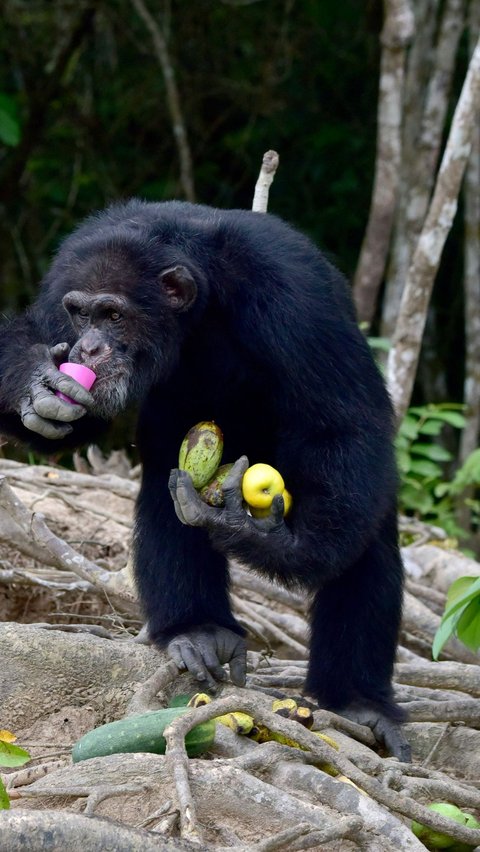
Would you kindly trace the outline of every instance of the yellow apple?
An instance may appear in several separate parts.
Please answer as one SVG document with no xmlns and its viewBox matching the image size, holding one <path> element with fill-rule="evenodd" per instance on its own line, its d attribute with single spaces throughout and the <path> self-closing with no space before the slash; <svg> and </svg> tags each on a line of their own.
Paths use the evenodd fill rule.
<svg viewBox="0 0 480 852">
<path fill-rule="evenodd" d="M 286 516 L 289 512 L 292 506 L 293 500 L 292 496 L 288 490 L 286 488 L 282 493 L 282 494 L 284 501 L 284 515 Z"/>
<path fill-rule="evenodd" d="M 265 518 L 270 516 L 271 512 L 271 506 L 261 509 L 259 508 L 249 507 L 251 514 L 254 518 Z M 291 495 L 287 489 L 283 489 L 282 495 L 284 502 L 284 511 L 283 513 L 285 517 L 290 510 L 292 505 L 293 500 Z"/>
<path fill-rule="evenodd" d="M 265 510 L 270 508 L 273 498 L 277 494 L 282 494 L 285 488 L 284 480 L 279 472 L 269 464 L 257 463 L 246 470 L 242 482 L 242 492 L 245 500 L 252 508 Z"/>
</svg>

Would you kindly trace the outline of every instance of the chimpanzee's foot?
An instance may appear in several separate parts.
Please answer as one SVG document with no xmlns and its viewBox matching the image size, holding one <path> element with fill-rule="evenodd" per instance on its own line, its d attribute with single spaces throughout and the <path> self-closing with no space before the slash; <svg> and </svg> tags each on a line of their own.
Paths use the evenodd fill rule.
<svg viewBox="0 0 480 852">
<path fill-rule="evenodd" d="M 338 712 L 350 720 L 369 727 L 372 731 L 378 743 L 384 746 L 394 757 L 403 762 L 411 762 L 411 747 L 402 731 L 402 721 L 390 717 L 370 704 L 354 703 Z"/>
</svg>

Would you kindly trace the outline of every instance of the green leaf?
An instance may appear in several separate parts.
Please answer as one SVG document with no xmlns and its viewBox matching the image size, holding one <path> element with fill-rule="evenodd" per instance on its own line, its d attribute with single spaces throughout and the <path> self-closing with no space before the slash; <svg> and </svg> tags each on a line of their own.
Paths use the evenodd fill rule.
<svg viewBox="0 0 480 852">
<path fill-rule="evenodd" d="M 20 140 L 20 123 L 0 107 L 0 141 L 9 146 L 14 147 L 18 145 Z"/>
<path fill-rule="evenodd" d="M 18 746 L 0 741 L 0 766 L 13 767 L 21 766 L 30 760 L 30 754 L 25 750 Z"/>
<path fill-rule="evenodd" d="M 18 106 L 16 98 L 3 92 L 0 92 L 0 141 L 7 145 L 12 146 L 18 145 L 21 135 L 21 130 L 20 123 L 18 119 Z"/>
<path fill-rule="evenodd" d="M 433 461 L 441 462 L 452 460 L 452 454 L 443 447 L 437 444 L 430 443 L 429 444 L 413 443 L 410 449 L 412 453 L 423 456 Z"/>
<path fill-rule="evenodd" d="M 419 434 L 429 435 L 436 436 L 440 434 L 444 425 L 440 421 L 436 420 L 427 420 L 424 424 L 420 426 L 418 430 Z"/>
<path fill-rule="evenodd" d="M 446 607 L 443 618 L 447 618 L 451 616 L 456 616 L 461 609 L 478 595 L 480 594 L 480 577 L 476 577 L 470 586 L 469 590 L 465 590 L 461 595 L 456 597 L 452 603 Z M 458 580 L 454 582 L 458 584 Z M 463 579 L 465 578 L 458 578 Z"/>
<path fill-rule="evenodd" d="M 465 576 L 459 578 L 452 583 L 448 589 L 445 608 L 446 613 L 455 603 L 462 602 L 466 595 L 470 593 L 472 585 L 479 579 L 475 576 Z"/>
<path fill-rule="evenodd" d="M 444 616 L 434 637 L 432 648 L 432 653 L 433 659 L 437 660 L 440 653 L 443 647 L 448 640 L 454 633 L 458 617 L 457 613 L 455 613 L 447 618 Z"/>
<path fill-rule="evenodd" d="M 449 493 L 450 491 L 450 483 L 442 482 L 444 483 L 440 483 L 435 487 L 434 491 L 434 495 L 439 498 L 440 498 Z"/>
<path fill-rule="evenodd" d="M 376 337 L 369 337 L 368 342 L 371 348 L 381 350 L 387 352 L 391 349 L 391 342 L 388 338 Z"/>
<path fill-rule="evenodd" d="M 399 428 L 399 434 L 404 437 L 408 438 L 410 440 L 415 440 L 418 434 L 418 420 L 409 414 L 407 414 L 404 418 Z"/>
<path fill-rule="evenodd" d="M 480 448 L 471 453 L 465 461 L 461 468 L 458 469 L 451 484 L 452 486 L 452 493 L 459 493 L 464 490 L 468 485 L 480 483 Z"/>
<path fill-rule="evenodd" d="M 9 797 L 3 782 L 0 777 L 0 809 L 10 809 L 10 802 Z"/>
<path fill-rule="evenodd" d="M 456 428 L 462 429 L 465 425 L 465 417 L 461 414 L 457 412 L 451 411 L 437 411 L 429 414 L 429 417 L 440 420 Z"/>
<path fill-rule="evenodd" d="M 411 462 L 409 453 L 404 450 L 397 450 L 397 464 L 399 469 L 403 474 L 407 474 L 409 471 Z"/>
<path fill-rule="evenodd" d="M 412 460 L 411 464 L 410 471 L 427 478 L 439 478 L 442 474 L 441 468 L 435 463 L 428 460 Z"/>
<path fill-rule="evenodd" d="M 417 490 L 412 486 L 408 485 L 401 488 L 400 493 L 400 503 L 403 508 L 418 512 L 423 515 L 424 515 L 431 511 L 433 504 L 433 500 L 430 494 L 422 489 Z"/>
<path fill-rule="evenodd" d="M 473 599 L 462 613 L 456 627 L 456 634 L 458 638 L 466 647 L 475 652 L 480 648 L 480 594 Z"/>
</svg>

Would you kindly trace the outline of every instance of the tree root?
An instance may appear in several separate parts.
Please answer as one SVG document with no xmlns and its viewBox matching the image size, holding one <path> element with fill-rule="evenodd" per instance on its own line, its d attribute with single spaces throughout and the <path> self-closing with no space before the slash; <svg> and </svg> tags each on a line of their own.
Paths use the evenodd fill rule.
<svg viewBox="0 0 480 852">
<path fill-rule="evenodd" d="M 338 773 L 346 776 L 380 804 L 411 819 L 419 821 L 438 831 L 449 834 L 458 841 L 475 845 L 480 844 L 480 830 L 466 828 L 432 811 L 405 795 L 399 796 L 362 771 L 357 766 L 311 732 L 292 721 L 278 716 L 270 710 L 264 697 L 257 696 L 246 690 L 242 690 L 187 713 L 174 721 L 163 733 L 167 742 L 167 753 L 173 766 L 184 837 L 198 831 L 188 776 L 188 759 L 184 742 L 185 734 L 196 725 L 221 715 L 239 710 L 253 716 L 257 723 L 264 725 L 273 731 L 296 741 L 310 752 L 310 757 L 320 764 L 331 764 Z M 450 801 L 456 801 L 450 792 Z"/>
</svg>

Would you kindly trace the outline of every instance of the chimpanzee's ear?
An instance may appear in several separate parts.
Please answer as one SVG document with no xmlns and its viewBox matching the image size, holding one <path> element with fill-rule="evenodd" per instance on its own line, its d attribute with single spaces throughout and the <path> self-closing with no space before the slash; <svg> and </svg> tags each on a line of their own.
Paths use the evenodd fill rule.
<svg viewBox="0 0 480 852">
<path fill-rule="evenodd" d="M 160 278 L 161 282 L 171 306 L 175 311 L 180 312 L 187 311 L 193 304 L 197 296 L 197 286 L 191 274 L 187 268 L 180 265 L 162 271 Z"/>
</svg>

